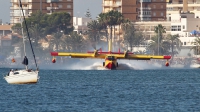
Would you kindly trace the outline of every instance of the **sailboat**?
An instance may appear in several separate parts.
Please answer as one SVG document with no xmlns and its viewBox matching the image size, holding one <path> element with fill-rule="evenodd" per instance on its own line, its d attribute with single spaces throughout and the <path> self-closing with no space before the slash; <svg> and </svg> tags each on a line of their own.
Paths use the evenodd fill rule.
<svg viewBox="0 0 200 112">
<path fill-rule="evenodd" d="M 25 18 L 21 2 L 21 0 L 19 0 L 19 4 L 21 8 L 21 9 L 24 19 L 25 24 L 28 37 L 28 38 L 31 48 L 35 63 L 36 67 L 36 70 L 29 69 L 28 66 L 28 59 L 26 55 L 25 42 L 25 40 L 23 32 L 23 27 L 22 30 L 23 41 L 24 47 L 24 58 L 22 62 L 22 63 L 25 67 L 25 69 L 17 70 L 18 69 L 14 70 L 12 69 L 5 77 L 4 75 L 4 79 L 8 82 L 6 83 L 13 84 L 26 84 L 37 83 L 39 79 L 39 75 L 38 77 L 39 72 L 37 64 L 35 57 L 35 56 L 32 45 L 29 34 Z M 21 24 L 22 26 L 22 21 Z"/>
</svg>

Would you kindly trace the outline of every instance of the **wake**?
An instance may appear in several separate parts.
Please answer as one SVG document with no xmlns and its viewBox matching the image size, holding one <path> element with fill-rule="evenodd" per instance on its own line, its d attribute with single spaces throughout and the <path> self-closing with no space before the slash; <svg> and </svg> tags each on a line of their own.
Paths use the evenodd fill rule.
<svg viewBox="0 0 200 112">
<path fill-rule="evenodd" d="M 70 70 L 109 70 L 102 66 L 103 61 L 101 60 L 91 59 L 93 60 L 89 59 L 84 59 L 82 60 L 78 61 L 80 62 L 68 64 L 68 66 L 63 68 Z M 118 63 L 119 63 L 117 69 L 118 70 L 139 70 L 152 69 L 156 69 L 161 68 L 156 66 L 150 65 L 146 62 L 144 61 L 128 60 L 119 60 Z"/>
</svg>

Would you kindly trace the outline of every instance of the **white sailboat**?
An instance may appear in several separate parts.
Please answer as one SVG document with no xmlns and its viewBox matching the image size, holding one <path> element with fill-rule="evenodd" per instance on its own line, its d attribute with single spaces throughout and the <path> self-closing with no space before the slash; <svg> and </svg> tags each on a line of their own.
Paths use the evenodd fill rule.
<svg viewBox="0 0 200 112">
<path fill-rule="evenodd" d="M 21 4 L 21 0 L 19 0 L 19 4 L 21 8 L 24 19 L 24 20 L 26 27 L 27 32 L 29 41 L 32 51 L 35 63 L 37 69 L 35 70 L 29 69 L 28 66 L 28 59 L 26 55 L 25 42 L 23 31 L 23 27 L 22 30 L 23 41 L 24 47 L 24 59 L 22 63 L 23 64 L 25 65 L 25 69 L 19 70 L 14 70 L 12 69 L 5 77 L 4 75 L 4 79 L 8 82 L 6 83 L 13 84 L 24 84 L 37 83 L 39 79 L 38 72 L 39 74 L 39 72 L 36 61 L 34 52 L 32 46 L 28 30 L 26 23 L 25 17 L 24 16 L 23 9 Z M 22 23 L 21 24 L 22 26 Z"/>
</svg>

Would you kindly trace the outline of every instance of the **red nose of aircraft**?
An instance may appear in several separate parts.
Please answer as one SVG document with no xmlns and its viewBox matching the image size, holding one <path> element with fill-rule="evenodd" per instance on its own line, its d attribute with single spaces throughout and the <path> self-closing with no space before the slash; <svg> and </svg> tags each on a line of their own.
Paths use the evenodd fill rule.
<svg viewBox="0 0 200 112">
<path fill-rule="evenodd" d="M 108 63 L 106 67 L 109 69 L 115 69 L 115 64 L 113 62 L 109 62 L 111 63 Z"/>
</svg>

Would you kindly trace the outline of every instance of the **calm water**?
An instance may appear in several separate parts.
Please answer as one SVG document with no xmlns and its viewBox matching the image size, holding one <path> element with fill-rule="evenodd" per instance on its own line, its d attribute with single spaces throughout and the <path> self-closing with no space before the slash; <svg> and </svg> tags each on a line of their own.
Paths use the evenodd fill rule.
<svg viewBox="0 0 200 112">
<path fill-rule="evenodd" d="M 0 79 L 0 112 L 6 111 L 23 112 L 31 111 L 32 112 L 42 111 L 71 112 L 106 112 L 104 111 L 113 112 L 142 112 L 146 111 L 157 112 L 189 112 L 187 111 L 195 112 L 193 111 L 200 112 L 200 69 L 162 69 L 156 70 L 150 69 L 152 70 L 117 70 L 113 71 L 103 70 L 41 70 L 39 83 L 31 85 L 11 85 L 7 84 L 3 78 Z M 0 74 L 6 73 L 9 69 L 0 69 Z"/>
</svg>

